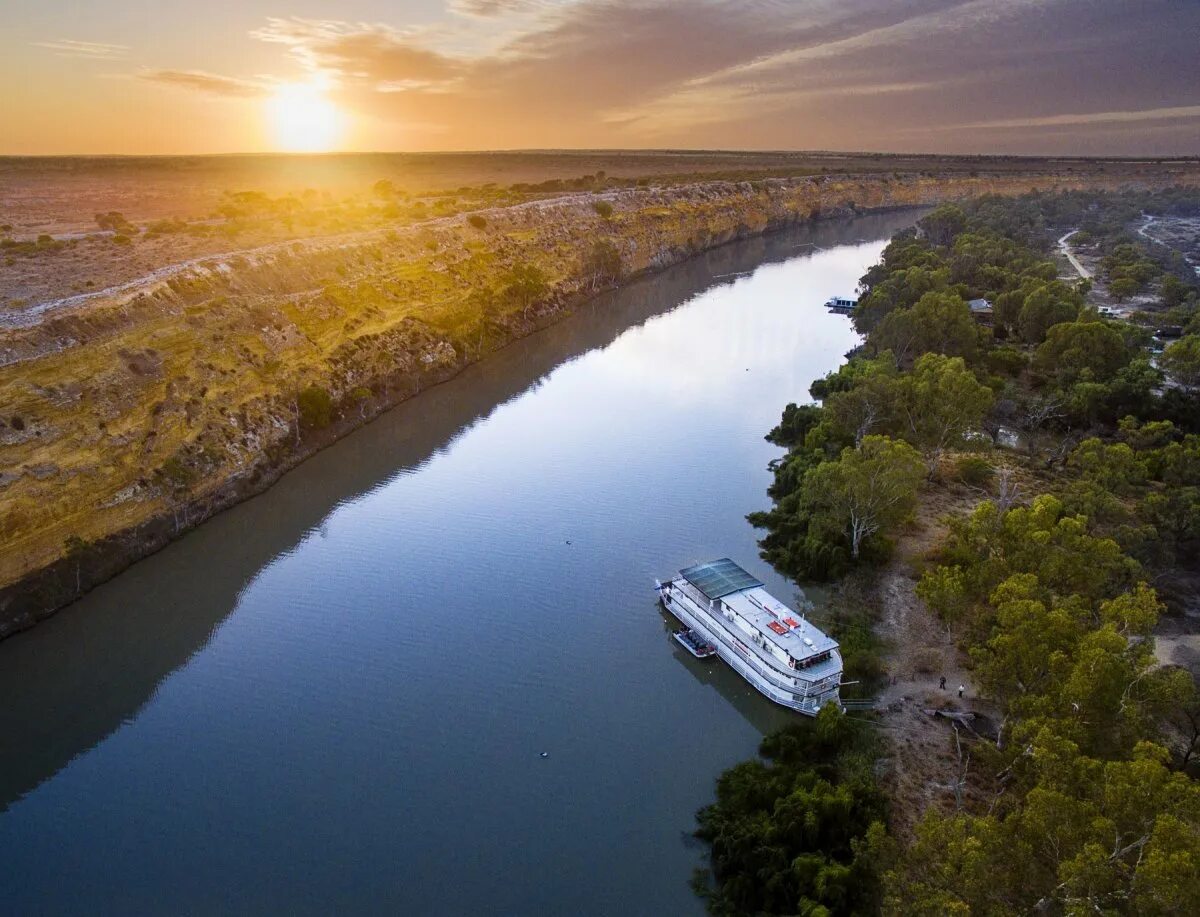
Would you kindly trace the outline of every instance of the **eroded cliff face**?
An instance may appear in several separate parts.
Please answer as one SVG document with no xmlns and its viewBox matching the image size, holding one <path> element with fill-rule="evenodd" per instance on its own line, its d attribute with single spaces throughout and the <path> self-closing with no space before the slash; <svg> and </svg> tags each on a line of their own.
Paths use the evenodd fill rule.
<svg viewBox="0 0 1200 917">
<path fill-rule="evenodd" d="M 719 182 L 574 195 L 479 213 L 485 223 L 458 216 L 406 227 L 285 243 L 168 267 L 124 288 L 7 315 L 0 332 L 0 636 L 24 627 L 221 509 L 269 485 L 280 472 L 375 414 L 553 319 L 618 277 L 595 257 L 598 241 L 619 254 L 621 278 L 660 268 L 721 243 L 814 218 L 1040 188 L 1105 187 L 1103 176 L 1005 174 L 989 177 L 827 177 L 734 183 Z M 534 296 L 513 295 L 513 269 L 532 264 L 547 282 Z M 333 408 L 330 418 L 305 414 L 296 396 L 307 388 L 326 393 Z"/>
</svg>

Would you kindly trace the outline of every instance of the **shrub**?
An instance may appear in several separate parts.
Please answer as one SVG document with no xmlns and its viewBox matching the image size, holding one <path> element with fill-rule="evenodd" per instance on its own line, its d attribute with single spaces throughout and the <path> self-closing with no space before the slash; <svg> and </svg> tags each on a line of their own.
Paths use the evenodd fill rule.
<svg viewBox="0 0 1200 917">
<path fill-rule="evenodd" d="M 318 386 L 309 386 L 300 392 L 297 398 L 297 406 L 302 426 L 312 429 L 323 429 L 331 423 L 333 418 L 333 401 L 329 392 Z"/>
<path fill-rule="evenodd" d="M 468 217 L 468 223 L 473 227 L 481 230 L 486 227 L 487 221 L 484 217 L 478 214 L 473 214 Z"/>
<path fill-rule="evenodd" d="M 958 480 L 971 486 L 983 487 L 990 483 L 994 474 L 994 469 L 991 463 L 979 456 L 973 455 L 959 457 L 955 467 L 955 475 Z"/>
<path fill-rule="evenodd" d="M 599 200 L 592 203 L 592 207 L 598 215 L 604 219 L 610 219 L 614 211 L 613 205 L 609 201 Z"/>
<path fill-rule="evenodd" d="M 173 456 L 164 462 L 158 471 L 161 477 L 177 488 L 183 488 L 190 484 L 196 478 L 193 470 L 187 466 L 179 456 Z"/>
</svg>

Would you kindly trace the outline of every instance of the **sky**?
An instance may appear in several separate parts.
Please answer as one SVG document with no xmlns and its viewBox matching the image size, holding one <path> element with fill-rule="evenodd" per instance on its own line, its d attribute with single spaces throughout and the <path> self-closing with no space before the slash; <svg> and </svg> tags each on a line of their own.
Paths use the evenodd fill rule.
<svg viewBox="0 0 1200 917">
<path fill-rule="evenodd" d="M 1200 0 L 343 0 L 336 4 L 299 0 L 90 0 L 7 0 L 0 37 L 0 154 L 213 153 L 301 150 L 389 151 L 548 148 L 691 148 L 1116 155 L 1200 155 Z"/>
</svg>

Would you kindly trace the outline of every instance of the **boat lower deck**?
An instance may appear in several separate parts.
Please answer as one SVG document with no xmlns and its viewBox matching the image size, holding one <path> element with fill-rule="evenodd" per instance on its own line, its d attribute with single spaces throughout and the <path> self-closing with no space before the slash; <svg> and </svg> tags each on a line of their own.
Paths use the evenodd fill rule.
<svg viewBox="0 0 1200 917">
<path fill-rule="evenodd" d="M 665 608 L 688 628 L 700 635 L 714 647 L 718 655 L 763 694 L 778 704 L 808 715 L 815 715 L 825 703 L 838 703 L 837 687 L 840 682 L 840 664 L 835 674 L 823 675 L 815 684 L 809 684 L 794 671 L 777 668 L 778 662 L 764 654 L 759 647 L 742 639 L 717 617 L 710 614 L 697 598 L 688 595 L 686 585 L 675 582 L 660 591 L 660 597 Z"/>
</svg>

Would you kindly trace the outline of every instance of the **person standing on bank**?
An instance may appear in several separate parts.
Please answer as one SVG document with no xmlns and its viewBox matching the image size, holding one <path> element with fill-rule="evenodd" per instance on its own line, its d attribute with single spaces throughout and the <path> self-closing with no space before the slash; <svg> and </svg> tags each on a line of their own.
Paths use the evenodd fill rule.
<svg viewBox="0 0 1200 917">
<path fill-rule="evenodd" d="M 958 690 L 958 697 L 963 698 L 965 690 L 965 685 L 960 683 Z"/>
</svg>

